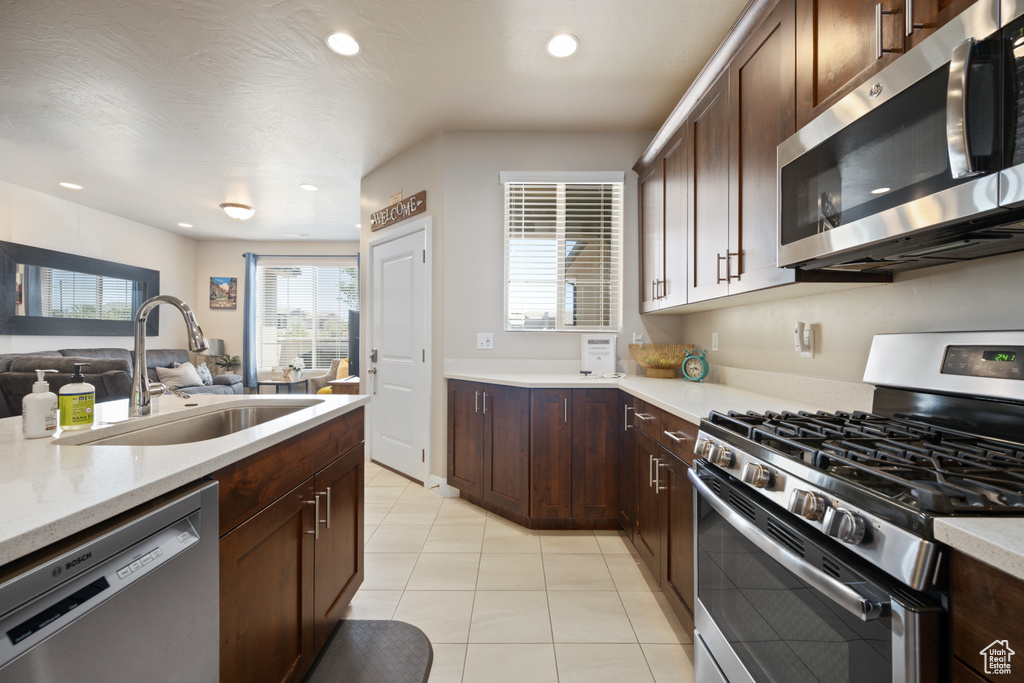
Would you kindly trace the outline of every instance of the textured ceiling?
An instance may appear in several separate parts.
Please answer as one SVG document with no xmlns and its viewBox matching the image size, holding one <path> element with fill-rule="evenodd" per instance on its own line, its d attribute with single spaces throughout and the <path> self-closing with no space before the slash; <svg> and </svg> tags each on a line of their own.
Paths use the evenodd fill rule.
<svg viewBox="0 0 1024 683">
<path fill-rule="evenodd" d="M 0 0 L 0 179 L 164 229 L 202 239 L 293 239 L 296 232 L 317 240 L 357 239 L 360 177 L 424 138 L 443 129 L 532 130 L 617 130 L 658 128 L 742 9 L 746 0 L 398 0 L 374 2 L 355 0 Z M 570 59 L 557 60 L 544 53 L 546 39 L 562 30 L 579 36 L 581 49 Z M 351 59 L 329 52 L 322 39 L 336 29 L 349 32 L 361 43 L 362 51 Z M 222 202 L 252 203 L 260 212 L 244 224 L 228 219 L 217 206 Z M 61 180 L 84 185 L 81 191 L 61 189 Z M 298 189 L 304 181 L 321 187 L 315 194 Z"/>
</svg>

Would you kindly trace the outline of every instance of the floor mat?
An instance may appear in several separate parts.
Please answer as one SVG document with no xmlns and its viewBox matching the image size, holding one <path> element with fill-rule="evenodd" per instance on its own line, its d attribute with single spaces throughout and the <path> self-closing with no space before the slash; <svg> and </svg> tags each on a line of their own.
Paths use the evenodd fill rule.
<svg viewBox="0 0 1024 683">
<path fill-rule="evenodd" d="M 426 683 L 432 664 L 432 648 L 429 640 L 421 630 L 405 622 L 384 620 L 343 620 L 337 625 L 303 683 Z"/>
</svg>

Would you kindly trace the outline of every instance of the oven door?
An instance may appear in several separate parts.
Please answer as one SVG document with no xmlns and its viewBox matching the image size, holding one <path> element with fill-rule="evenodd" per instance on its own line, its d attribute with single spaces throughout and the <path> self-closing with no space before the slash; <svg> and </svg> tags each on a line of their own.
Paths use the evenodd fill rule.
<svg viewBox="0 0 1024 683">
<path fill-rule="evenodd" d="M 1006 243 L 1006 235 L 976 235 L 977 245 L 965 244 L 964 234 L 979 226 L 962 227 L 964 223 L 1001 212 L 999 201 L 999 171 L 1002 165 L 1002 47 L 998 35 L 998 1 L 981 0 L 778 146 L 780 267 L 839 268 L 858 270 L 889 269 L 942 260 L 950 250 L 985 249 L 988 242 Z"/>
<path fill-rule="evenodd" d="M 942 609 L 925 595 L 910 591 L 827 538 L 813 538 L 817 534 L 770 502 L 759 500 L 741 484 L 699 460 L 689 475 L 695 487 L 697 578 L 695 665 L 698 683 L 723 680 L 733 683 L 844 681 L 848 683 L 933 682 L 942 680 L 940 668 Z"/>
</svg>

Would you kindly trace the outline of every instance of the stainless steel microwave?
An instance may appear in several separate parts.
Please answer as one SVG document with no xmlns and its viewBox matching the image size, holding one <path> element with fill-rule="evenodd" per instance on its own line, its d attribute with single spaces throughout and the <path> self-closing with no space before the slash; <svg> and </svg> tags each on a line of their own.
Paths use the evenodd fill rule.
<svg viewBox="0 0 1024 683">
<path fill-rule="evenodd" d="M 1020 250 L 1024 247 L 1024 0 L 980 0 L 778 146 L 779 196 L 779 265 L 784 267 L 891 272 Z"/>
</svg>

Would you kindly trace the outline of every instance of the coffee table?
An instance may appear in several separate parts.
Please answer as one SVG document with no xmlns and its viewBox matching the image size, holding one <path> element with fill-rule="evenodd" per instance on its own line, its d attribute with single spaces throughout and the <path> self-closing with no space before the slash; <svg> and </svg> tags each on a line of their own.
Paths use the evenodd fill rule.
<svg viewBox="0 0 1024 683">
<path fill-rule="evenodd" d="M 288 394 L 294 393 L 294 386 L 298 384 L 305 385 L 303 393 L 309 393 L 308 377 L 296 380 L 257 380 L 257 394 L 260 386 L 275 386 L 275 393 L 282 393 L 282 387 L 288 386 Z"/>
</svg>

